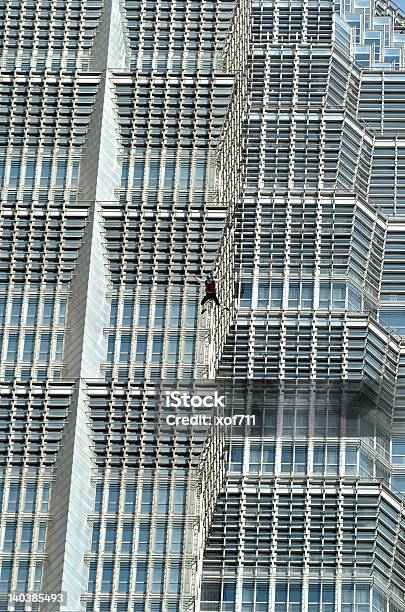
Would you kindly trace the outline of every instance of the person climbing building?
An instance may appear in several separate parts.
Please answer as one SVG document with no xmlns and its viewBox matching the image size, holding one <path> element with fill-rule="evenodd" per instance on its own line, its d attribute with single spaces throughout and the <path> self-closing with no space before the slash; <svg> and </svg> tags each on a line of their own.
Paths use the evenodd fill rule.
<svg viewBox="0 0 405 612">
<path fill-rule="evenodd" d="M 205 277 L 199 277 L 195 274 L 194 276 L 198 282 L 204 282 L 205 286 L 205 294 L 201 302 L 201 306 L 203 306 L 202 314 L 206 311 L 207 307 L 205 306 L 209 301 L 213 301 L 217 306 L 221 306 L 216 291 L 216 285 L 224 280 L 223 278 L 215 279 L 212 272 L 208 272 Z M 225 305 L 224 308 L 229 309 Z"/>
</svg>

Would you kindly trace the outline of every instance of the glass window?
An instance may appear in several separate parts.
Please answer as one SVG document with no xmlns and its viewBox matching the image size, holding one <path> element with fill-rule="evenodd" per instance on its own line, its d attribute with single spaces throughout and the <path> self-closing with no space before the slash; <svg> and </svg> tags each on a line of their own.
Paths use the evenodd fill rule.
<svg viewBox="0 0 405 612">
<path fill-rule="evenodd" d="M 180 324 L 181 316 L 181 303 L 180 299 L 176 298 L 174 299 L 173 299 L 170 305 L 170 324 L 173 326 L 177 326 Z"/>
<path fill-rule="evenodd" d="M 92 530 L 91 551 L 92 552 L 97 552 L 98 550 L 99 545 L 100 541 L 100 522 L 98 521 L 93 523 Z"/>
<path fill-rule="evenodd" d="M 118 305 L 118 298 L 113 298 L 111 301 L 110 313 L 110 317 L 109 324 L 114 327 L 117 323 Z"/>
<path fill-rule="evenodd" d="M 308 612 L 334 612 L 335 608 L 335 591 L 333 585 L 323 584 L 314 584 L 310 583 L 308 589 Z"/>
<path fill-rule="evenodd" d="M 41 512 L 47 512 L 48 510 L 49 505 L 50 487 L 50 483 L 44 483 L 42 490 L 41 508 Z"/>
<path fill-rule="evenodd" d="M 78 183 L 79 171 L 80 166 L 80 162 L 78 161 L 74 161 L 72 169 L 71 181 L 71 185 L 72 187 L 76 187 Z"/>
<path fill-rule="evenodd" d="M 20 545 L 21 551 L 27 552 L 31 551 L 33 531 L 33 526 L 32 522 L 23 522 L 21 533 L 21 540 Z"/>
<path fill-rule="evenodd" d="M 13 521 L 6 521 L 4 534 L 3 549 L 6 553 L 14 550 L 15 546 L 16 532 L 16 523 Z"/>
<path fill-rule="evenodd" d="M 43 308 L 42 319 L 42 324 L 45 325 L 50 325 L 52 324 L 54 309 L 54 300 L 52 299 L 46 299 L 44 302 Z"/>
<path fill-rule="evenodd" d="M 5 298 L 1 298 L 0 301 L 0 325 L 4 325 L 6 313 L 7 300 Z"/>
<path fill-rule="evenodd" d="M 328 474 L 338 474 L 339 468 L 339 447 L 337 446 L 327 445 L 327 462 L 326 466 Z"/>
<path fill-rule="evenodd" d="M 330 283 L 321 283 L 320 286 L 320 293 L 319 308 L 322 309 L 329 309 L 330 303 L 330 294 L 331 290 Z"/>
<path fill-rule="evenodd" d="M 120 488 L 118 484 L 110 484 L 107 511 L 113 513 L 114 513 L 118 512 L 119 506 L 119 498 Z"/>
<path fill-rule="evenodd" d="M 356 603 L 355 612 L 369 612 L 370 602 L 370 588 L 368 585 L 364 585 L 356 584 L 355 587 L 355 601 Z"/>
<path fill-rule="evenodd" d="M 55 361 L 62 361 L 63 354 L 63 350 L 64 338 L 63 334 L 58 334 L 56 338 L 55 357 Z"/>
<path fill-rule="evenodd" d="M 184 530 L 182 526 L 173 526 L 172 529 L 171 548 L 171 552 L 174 553 L 181 553 L 184 534 Z"/>
<path fill-rule="evenodd" d="M 34 484 L 27 484 L 25 494 L 24 507 L 24 511 L 27 512 L 33 512 L 35 508 L 35 504 L 36 498 L 37 488 L 36 484 L 32 483 Z"/>
<path fill-rule="evenodd" d="M 158 299 L 156 302 L 155 306 L 154 321 L 154 327 L 159 328 L 163 327 L 165 320 L 166 304 L 166 300 L 164 299 Z"/>
<path fill-rule="evenodd" d="M 44 159 L 42 162 L 41 172 L 40 185 L 40 186 L 44 187 L 48 187 L 50 186 L 50 182 L 52 169 L 52 161 L 49 159 Z"/>
<path fill-rule="evenodd" d="M 281 472 L 284 473 L 289 473 L 292 471 L 293 457 L 293 448 L 294 447 L 290 446 L 283 445 L 282 449 L 281 466 Z"/>
<path fill-rule="evenodd" d="M 126 363 L 129 363 L 130 359 L 131 349 L 131 335 L 127 334 L 123 334 L 121 337 L 120 352 L 119 360 Z"/>
<path fill-rule="evenodd" d="M 159 185 L 160 164 L 159 160 L 152 160 L 150 161 L 149 170 L 149 182 L 148 187 L 154 189 L 156 189 Z"/>
<path fill-rule="evenodd" d="M 183 513 L 184 511 L 185 498 L 186 492 L 184 486 L 185 485 L 176 485 L 174 495 L 174 499 L 173 512 L 176 513 Z"/>
<path fill-rule="evenodd" d="M 124 522 L 122 532 L 121 553 L 131 553 L 132 549 L 132 545 L 133 537 L 134 526 L 132 522 L 128 523 L 129 522 Z"/>
<path fill-rule="evenodd" d="M 245 584 L 243 585 L 242 596 L 242 603 L 245 604 L 253 604 L 254 600 L 254 585 L 252 584 Z M 245 609 L 250 608 L 251 610 L 254 606 L 249 606 Z"/>
<path fill-rule="evenodd" d="M 107 523 L 106 527 L 105 536 L 105 552 L 111 552 L 115 550 L 116 542 L 117 529 L 117 525 L 114 521 L 113 523 Z"/>
<path fill-rule="evenodd" d="M 236 599 L 236 588 L 234 584 L 227 584 L 225 583 L 223 587 L 223 595 L 224 609 L 228 612 L 233 611 Z"/>
<path fill-rule="evenodd" d="M 97 569 L 97 562 L 93 561 L 91 561 L 89 565 L 89 574 L 87 591 L 91 593 L 95 592 L 96 583 Z"/>
<path fill-rule="evenodd" d="M 109 562 L 105 562 L 103 566 L 102 574 L 101 587 L 101 592 L 105 593 L 109 593 L 112 591 L 113 571 L 113 564 Z"/>
<path fill-rule="evenodd" d="M 230 471 L 232 472 L 241 473 L 243 464 L 243 446 L 235 446 L 233 442 L 232 444 L 230 458 Z"/>
<path fill-rule="evenodd" d="M 272 283 L 271 286 L 271 294 L 270 305 L 271 309 L 281 309 L 282 305 L 282 303 L 283 287 L 281 283 Z"/>
<path fill-rule="evenodd" d="M 17 590 L 22 591 L 26 591 L 28 586 L 29 572 L 29 561 L 20 561 L 18 565 L 17 584 Z"/>
<path fill-rule="evenodd" d="M 11 162 L 9 185 L 11 187 L 17 187 L 19 182 L 20 175 L 21 161 L 18 159 L 13 159 Z"/>
<path fill-rule="evenodd" d="M 64 325 L 66 317 L 67 300 L 61 300 L 59 306 L 59 322 L 58 320 L 59 325 Z"/>
<path fill-rule="evenodd" d="M 260 282 L 259 280 L 258 293 L 258 308 L 266 308 L 268 307 L 270 291 L 270 282 L 268 281 L 261 280 Z"/>
<path fill-rule="evenodd" d="M 51 335 L 49 334 L 41 334 L 40 339 L 39 356 L 39 360 L 41 363 L 48 362 L 49 360 L 51 344 Z"/>
<path fill-rule="evenodd" d="M 179 338 L 176 336 L 169 336 L 169 338 L 167 360 L 169 364 L 174 364 L 176 363 L 178 359 L 179 349 Z"/>
<path fill-rule="evenodd" d="M 111 334 L 108 336 L 107 343 L 107 360 L 110 364 L 114 362 L 115 350 L 115 344 L 116 338 L 115 334 Z"/>
<path fill-rule="evenodd" d="M 12 568 L 12 563 L 4 560 L 2 562 L 0 574 L 0 590 L 4 592 L 10 591 L 11 584 Z"/>
<path fill-rule="evenodd" d="M 204 160 L 198 160 L 195 169 L 194 183 L 194 187 L 197 189 L 204 189 L 205 183 L 206 169 Z"/>
<path fill-rule="evenodd" d="M 138 546 L 138 553 L 145 553 L 149 551 L 150 545 L 149 546 L 150 540 L 150 522 L 141 522 L 139 527 Z"/>
<path fill-rule="evenodd" d="M 154 563 L 153 567 L 152 582 L 152 593 L 157 594 L 162 592 L 164 579 L 164 565 L 161 561 L 157 563 Z"/>
<path fill-rule="evenodd" d="M 275 462 L 275 445 L 263 444 L 263 472 L 274 472 Z"/>
<path fill-rule="evenodd" d="M 41 585 L 42 579 L 42 562 L 37 562 L 35 563 L 34 582 L 34 591 L 39 591 Z"/>
<path fill-rule="evenodd" d="M 190 364 L 193 363 L 195 351 L 195 338 L 194 336 L 186 335 L 184 345 L 183 355 L 183 359 L 184 363 Z"/>
<path fill-rule="evenodd" d="M 135 589 L 135 593 L 146 593 L 147 573 L 147 563 L 138 561 L 136 570 Z"/>
<path fill-rule="evenodd" d="M 252 292 L 252 282 L 250 281 L 244 281 L 241 283 L 240 296 L 240 307 L 243 308 L 250 308 L 251 306 Z"/>
<path fill-rule="evenodd" d="M 179 177 L 179 188 L 182 189 L 188 189 L 189 185 L 190 177 L 190 160 L 184 159 L 181 160 L 181 161 Z"/>
<path fill-rule="evenodd" d="M 125 492 L 124 511 L 127 512 L 131 513 L 135 511 L 136 489 L 136 484 L 134 483 L 127 483 L 126 487 Z"/>
<path fill-rule="evenodd" d="M 302 308 L 307 309 L 311 309 L 313 306 L 313 285 L 311 284 L 304 284 L 302 287 L 301 306 Z"/>
<path fill-rule="evenodd" d="M 156 527 L 155 534 L 155 551 L 160 553 L 164 553 L 166 548 L 167 529 L 165 525 L 160 526 Z"/>
<path fill-rule="evenodd" d="M 121 174 L 121 188 L 125 188 L 125 190 L 128 186 L 129 165 L 128 161 L 127 160 L 122 163 Z"/>
<path fill-rule="evenodd" d="M 393 463 L 400 465 L 405 465 L 405 438 L 400 438 L 398 437 L 393 439 L 392 448 L 392 453 Z"/>
<path fill-rule="evenodd" d="M 149 314 L 150 306 L 149 302 L 144 299 L 146 298 L 141 298 L 141 301 L 139 306 L 138 319 L 138 325 L 141 327 L 146 327 L 148 323 L 149 319 Z"/>
<path fill-rule="evenodd" d="M 342 585 L 342 603 L 341 607 L 343 612 L 353 612 L 354 594 L 354 585 L 348 584 L 350 585 Z"/>
<path fill-rule="evenodd" d="M 261 444 L 251 444 L 250 448 L 249 465 L 249 472 L 254 473 L 259 473 L 261 466 Z"/>
<path fill-rule="evenodd" d="M 19 335 L 17 334 L 10 334 L 8 341 L 7 353 L 7 357 L 6 357 L 8 361 L 15 361 L 17 357 L 17 351 L 18 347 Z"/>
<path fill-rule="evenodd" d="M 166 514 L 166 513 L 168 509 L 169 501 L 169 487 L 168 483 L 164 483 L 166 484 L 161 484 L 159 487 L 158 495 L 157 512 L 160 514 Z"/>
<path fill-rule="evenodd" d="M 289 288 L 288 301 L 288 308 L 297 309 L 299 305 L 299 301 L 300 287 L 298 284 L 290 284 Z"/>
<path fill-rule="evenodd" d="M 333 285 L 332 300 L 332 307 L 334 308 L 338 308 L 340 309 L 345 308 L 345 304 L 346 286 L 343 284 L 338 284 L 334 283 Z"/>
<path fill-rule="evenodd" d="M 33 361 L 35 342 L 35 334 L 31 333 L 32 334 L 27 334 L 25 335 L 23 351 L 23 361 L 27 362 L 31 362 Z"/>
<path fill-rule="evenodd" d="M 27 325 L 35 325 L 37 320 L 38 312 L 38 298 L 29 298 L 28 303 L 27 312 L 27 316 L 26 321 Z"/>
<path fill-rule="evenodd" d="M 136 188 L 142 188 L 143 186 L 144 168 L 144 160 L 137 158 L 135 161 L 133 177 L 133 187 Z"/>
<path fill-rule="evenodd" d="M 197 319 L 197 304 L 196 300 L 189 300 L 191 299 L 187 300 L 186 309 L 186 325 L 189 327 L 195 327 L 195 326 Z"/>
<path fill-rule="evenodd" d="M 307 451 L 306 447 L 302 446 L 296 446 L 295 449 L 295 457 L 294 472 L 299 473 L 303 473 L 306 471 L 307 465 Z"/>
<path fill-rule="evenodd" d="M 38 532 L 37 547 L 37 551 L 39 552 L 43 552 L 45 548 L 46 530 L 46 523 L 42 521 L 39 525 Z"/>
<path fill-rule="evenodd" d="M 313 463 L 313 469 L 314 473 L 322 474 L 324 473 L 325 465 L 325 447 L 320 445 L 318 445 L 314 447 Z"/>
<path fill-rule="evenodd" d="M 67 169 L 67 160 L 63 159 L 64 160 L 59 160 L 57 165 L 56 182 L 56 187 L 60 188 L 64 188 L 66 183 Z"/>
<path fill-rule="evenodd" d="M 118 591 L 127 593 L 129 592 L 130 578 L 130 571 L 131 567 L 129 562 L 121 562 L 119 572 L 118 587 Z"/>
<path fill-rule="evenodd" d="M 17 325 L 20 323 L 22 308 L 22 298 L 14 298 L 12 302 L 12 304 L 10 322 L 11 325 Z"/>
<path fill-rule="evenodd" d="M 141 505 L 141 512 L 150 514 L 152 509 L 152 488 L 151 484 L 147 483 L 144 483 L 142 490 Z"/>
<path fill-rule="evenodd" d="M 151 357 L 152 363 L 159 363 L 162 361 L 163 347 L 163 337 L 160 335 L 154 335 L 153 339 L 152 348 L 152 355 Z"/>
<path fill-rule="evenodd" d="M 269 594 L 269 589 L 268 585 L 264 584 L 257 584 L 256 589 L 256 612 L 268 612 Z"/>
<path fill-rule="evenodd" d="M 128 299 L 124 299 L 123 311 L 122 320 L 122 325 L 124 326 L 128 326 L 132 325 L 134 309 L 134 300 Z"/>
<path fill-rule="evenodd" d="M 172 563 L 170 567 L 169 576 L 169 583 L 168 592 L 171 594 L 179 594 L 180 584 L 180 568 L 178 563 Z"/>
<path fill-rule="evenodd" d="M 175 169 L 175 160 L 166 160 L 164 172 L 164 180 L 163 187 L 166 189 L 173 189 L 174 185 Z"/>
<path fill-rule="evenodd" d="M 137 338 L 136 349 L 136 361 L 146 362 L 145 361 L 146 357 L 147 345 L 147 335 L 145 334 L 138 334 Z"/>
</svg>

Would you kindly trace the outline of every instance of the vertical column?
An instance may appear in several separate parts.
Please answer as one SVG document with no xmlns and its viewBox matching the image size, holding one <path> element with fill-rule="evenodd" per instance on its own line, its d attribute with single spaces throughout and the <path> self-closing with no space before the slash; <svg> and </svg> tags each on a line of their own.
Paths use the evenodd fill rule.
<svg viewBox="0 0 405 612">
<path fill-rule="evenodd" d="M 95 466 L 91 448 L 91 432 L 88 421 L 85 379 L 100 377 L 100 363 L 105 359 L 106 345 L 103 330 L 108 323 L 109 307 L 106 295 L 108 287 L 107 268 L 103 244 L 101 202 L 114 200 L 114 189 L 119 185 L 120 169 L 117 161 L 119 137 L 115 124 L 115 110 L 112 95 L 113 83 L 111 70 L 124 70 L 126 66 L 125 33 L 121 20 L 119 0 L 106 0 L 91 57 L 91 68 L 103 73 L 93 112 L 79 178 L 79 191 L 81 198 L 89 207 L 89 217 L 71 289 L 71 295 L 68 306 L 67 331 L 64 355 L 65 377 L 76 381 L 70 416 L 65 426 L 63 443 L 56 462 L 55 479 L 50 505 L 52 520 L 48 529 L 46 545 L 47 559 L 45 563 L 42 590 L 48 593 L 67 592 L 67 605 L 44 605 L 43 610 L 79 611 L 83 608 L 79 597 L 86 591 L 87 573 L 85 554 L 89 551 L 91 534 L 86 519 L 93 509 L 94 493 L 91 478 Z"/>
</svg>

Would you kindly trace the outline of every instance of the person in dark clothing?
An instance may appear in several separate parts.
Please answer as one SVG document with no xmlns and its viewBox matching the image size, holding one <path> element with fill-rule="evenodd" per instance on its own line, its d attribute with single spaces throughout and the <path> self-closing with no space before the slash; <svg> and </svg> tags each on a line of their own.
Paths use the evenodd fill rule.
<svg viewBox="0 0 405 612">
<path fill-rule="evenodd" d="M 206 311 L 207 307 L 204 307 L 207 302 L 212 301 L 218 306 L 221 306 L 218 297 L 216 293 L 216 284 L 222 282 L 223 279 L 215 279 L 212 272 L 208 272 L 205 277 L 197 277 L 195 274 L 194 277 L 200 282 L 204 282 L 205 286 L 205 294 L 201 302 L 201 306 L 203 306 L 202 314 Z"/>
</svg>

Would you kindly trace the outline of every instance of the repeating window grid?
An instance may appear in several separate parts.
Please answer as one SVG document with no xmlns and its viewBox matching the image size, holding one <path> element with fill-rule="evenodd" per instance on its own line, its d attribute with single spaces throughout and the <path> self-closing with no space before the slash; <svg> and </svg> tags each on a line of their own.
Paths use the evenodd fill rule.
<svg viewBox="0 0 405 612">
<path fill-rule="evenodd" d="M 21 82 L 16 79 L 10 81 L 4 80 L 0 88 L 2 103 L 11 107 L 12 113 L 6 113 L 6 106 L 2 107 L 3 120 L 1 125 L 0 142 L 10 147 L 9 154 L 16 156 L 19 147 L 32 147 L 31 152 L 35 155 L 38 145 L 46 146 L 58 144 L 65 147 L 72 144 L 79 146 L 83 144 L 85 135 L 90 117 L 91 108 L 97 88 L 98 78 L 82 77 L 71 78 L 67 76 L 59 81 L 52 77 L 35 77 L 24 77 Z M 60 155 L 61 151 L 54 151 L 47 153 L 50 157 Z M 76 109 L 81 114 L 73 114 L 71 123 L 68 115 Z M 23 117 L 23 122 L 16 123 L 19 117 Z M 70 155 L 72 159 L 75 152 L 71 150 Z"/>
<path fill-rule="evenodd" d="M 34 67 L 38 70 L 50 69 L 57 70 L 61 68 L 74 69 L 86 69 L 88 65 L 89 46 L 87 41 L 94 37 L 102 4 L 93 7 L 89 2 L 84 7 L 73 0 L 63 5 L 53 2 L 51 8 L 47 2 L 37 6 L 35 12 L 28 6 L 22 6 L 23 13 L 18 15 L 19 28 L 14 21 L 17 16 L 10 10 L 5 12 L 5 51 L 3 55 L 3 68 L 10 70 L 16 68 L 24 70 Z M 47 44 L 45 48 L 41 45 L 41 39 L 46 34 L 52 36 L 52 42 Z M 31 43 L 28 53 L 26 48 L 28 39 Z"/>
<path fill-rule="evenodd" d="M 100 543 L 88 559 L 90 563 L 98 557 L 97 582 L 96 590 L 98 601 L 103 598 L 107 588 L 117 595 L 124 587 L 124 583 L 120 585 L 119 569 L 126 559 L 133 561 L 135 555 L 138 564 L 131 564 L 133 568 L 140 566 L 147 568 L 147 561 L 152 551 L 155 562 L 162 562 L 167 557 L 175 559 L 183 554 L 182 537 L 184 526 L 183 520 L 173 517 L 167 522 L 167 513 L 170 507 L 166 507 L 166 516 L 159 514 L 158 504 L 160 499 L 158 495 L 159 486 L 166 483 L 172 491 L 170 503 L 175 504 L 175 487 L 183 482 L 179 480 L 156 480 L 154 486 L 152 481 L 145 480 L 141 478 L 131 483 L 137 487 L 137 510 L 129 514 L 133 521 L 135 515 L 135 520 L 132 532 L 132 541 L 129 552 L 122 553 L 122 541 L 123 528 L 127 522 L 122 513 L 122 501 L 124 492 L 130 481 L 124 478 L 119 481 L 107 480 L 103 482 L 104 494 L 104 503 L 102 507 L 98 507 L 103 518 L 99 535 L 95 537 Z M 152 596 L 155 591 L 151 567 L 149 574 L 150 583 L 143 582 L 138 584 L 135 569 L 133 569 L 132 578 L 125 588 L 136 595 L 140 587 Z M 152 493 L 150 508 L 145 515 L 142 511 L 142 507 L 145 503 L 144 491 L 146 486 Z M 156 532 L 163 527 L 164 537 L 163 550 L 154 547 Z M 108 586 L 103 579 L 106 563 L 111 567 L 115 568 Z M 119 497 L 114 493 L 114 499 L 110 498 L 112 487 L 119 493 L 120 505 L 114 500 Z M 110 513 L 112 501 L 116 512 Z M 183 516 L 184 509 L 180 509 L 180 516 Z M 108 543 L 113 542 L 113 549 Z M 145 526 L 149 527 L 145 533 Z M 107 539 L 106 533 L 110 533 Z"/>
<path fill-rule="evenodd" d="M 119 301 L 122 305 L 116 311 L 116 300 L 112 298 L 112 307 L 114 314 L 109 318 L 112 325 L 106 332 L 110 340 L 107 359 L 104 368 L 112 367 L 107 364 L 113 364 L 113 372 L 118 373 L 120 368 L 124 365 L 133 367 L 133 376 L 138 376 L 138 368 L 145 369 L 149 367 L 151 373 L 156 365 L 164 366 L 163 377 L 171 372 L 175 368 L 192 366 L 195 352 L 195 330 L 197 302 L 195 289 L 190 287 L 185 293 L 175 292 L 163 293 L 154 291 L 149 297 L 142 291 L 135 296 L 126 292 L 121 293 Z M 128 325 L 123 325 L 125 316 Z M 149 326 L 145 327 L 146 321 L 150 321 Z M 147 312 L 144 310 L 148 299 Z M 157 354 L 157 342 L 160 347 Z"/>
<path fill-rule="evenodd" d="M 367 8 L 357 6 L 354 2 L 345 3 L 343 2 L 338 5 L 340 10 L 340 14 L 356 31 L 356 35 L 353 40 L 358 47 L 357 55 L 361 65 L 366 67 L 387 68 L 390 70 L 395 70 L 403 66 L 404 58 L 404 42 L 402 37 L 395 37 L 394 23 L 397 27 L 401 21 L 402 17 L 398 17 L 391 8 L 386 5 L 383 14 L 388 23 L 382 25 L 376 22 L 376 17 L 381 14 Z M 365 54 L 365 47 L 368 47 L 368 54 Z M 369 55 L 366 62 L 365 55 Z"/>
<path fill-rule="evenodd" d="M 1 538 L 5 552 L 3 556 L 2 567 L 9 563 L 12 580 L 10 590 L 15 590 L 19 592 L 25 592 L 29 590 L 39 591 L 40 586 L 42 562 L 44 561 L 44 547 L 47 521 L 48 499 L 48 494 L 50 487 L 50 482 L 42 477 L 30 480 L 17 475 L 13 478 L 9 476 L 5 482 L 5 493 L 2 524 L 3 526 Z M 20 583 L 21 579 L 20 568 L 21 564 L 25 564 L 26 568 L 24 573 L 25 577 L 24 585 Z M 7 538 L 11 537 L 11 532 L 15 535 L 11 548 L 6 542 Z"/>
<path fill-rule="evenodd" d="M 2 426 L 6 425 L 9 431 L 9 438 L 3 462 L 10 466 L 23 464 L 28 465 L 45 466 L 53 464 L 59 445 L 72 390 L 61 383 L 52 383 L 47 391 L 34 384 L 30 392 L 22 395 L 19 386 L 15 385 L 13 390 L 4 387 L 0 396 L 0 401 L 3 408 L 2 421 Z M 21 421 L 25 426 L 25 431 L 28 436 L 21 434 Z M 53 426 L 45 430 L 43 423 Z M 38 440 L 38 430 L 42 431 L 41 436 Z M 60 397 L 56 396 L 60 391 Z"/>
<path fill-rule="evenodd" d="M 376 487 L 371 491 L 369 485 L 353 487 L 343 486 L 338 492 L 332 487 L 322 492 L 318 489 L 310 489 L 303 493 L 302 488 L 298 487 L 293 489 L 279 488 L 275 491 L 263 483 L 259 490 L 246 484 L 245 495 L 238 493 L 238 502 L 244 506 L 243 513 L 245 517 L 243 530 L 248 538 L 258 530 L 259 542 L 247 545 L 246 539 L 245 563 L 254 551 L 259 551 L 259 556 L 265 553 L 269 573 L 273 564 L 268 557 L 270 549 L 278 565 L 284 565 L 286 560 L 282 555 L 285 548 L 302 553 L 303 549 L 301 545 L 297 548 L 293 541 L 289 543 L 284 539 L 293 536 L 293 522 L 298 520 L 299 513 L 304 511 L 308 514 L 306 524 L 310 526 L 310 530 L 306 536 L 310 563 L 319 563 L 319 553 L 327 566 L 331 560 L 330 556 L 334 556 L 334 563 L 341 564 L 337 559 L 339 547 L 342 547 L 343 557 L 343 578 L 349 579 L 353 567 L 361 573 L 365 558 L 365 541 L 368 548 L 373 547 L 375 542 L 375 526 L 369 526 L 367 539 L 362 529 L 369 523 L 371 516 L 375 517 L 379 506 L 385 506 Z M 272 522 L 265 520 L 274 502 L 275 519 L 281 521 L 273 533 L 279 543 L 279 549 L 274 548 L 269 538 L 267 526 Z M 386 542 L 393 538 L 398 525 L 399 515 L 391 505 L 387 513 L 396 517 L 392 523 L 392 529 Z M 232 527 L 232 518 L 231 513 L 237 510 L 227 505 L 227 526 Z M 319 545 L 319 536 L 316 532 L 321 528 L 325 541 Z M 225 560 L 224 570 L 226 575 L 226 563 L 233 563 L 232 552 Z M 358 552 L 352 557 L 357 546 L 353 546 L 353 537 L 358 539 Z M 214 547 L 215 526 L 210 538 Z M 266 547 L 261 546 L 260 538 L 266 538 Z M 369 551 L 367 560 L 370 564 L 371 551 Z M 303 536 L 301 524 L 298 532 Z M 231 499 L 236 493 L 228 493 Z M 234 546 L 230 543 L 230 550 L 234 550 Z M 354 527 L 355 535 L 351 535 Z M 209 542 L 208 552 L 211 546 Z"/>
<path fill-rule="evenodd" d="M 35 198 L 39 195 L 40 189 L 43 185 L 44 180 L 43 173 L 41 178 L 41 170 L 48 161 L 52 163 L 53 170 L 49 177 L 49 184 L 58 187 L 65 189 L 77 186 L 77 181 L 76 170 L 81 158 L 71 149 L 66 157 L 56 150 L 51 158 L 40 151 L 34 155 L 34 151 L 24 151 L 22 158 L 20 154 L 17 155 L 12 153 L 5 156 L 4 162 L 4 180 L 3 189 L 13 187 L 17 188 L 17 194 L 22 198 L 25 190 L 30 189 L 29 193 Z M 59 98 L 60 107 L 56 110 L 63 114 L 62 102 L 62 98 Z"/>
<path fill-rule="evenodd" d="M 229 19 L 231 15 L 232 4 L 228 2 L 219 2 L 215 8 L 195 1 L 184 6 L 177 5 L 170 7 L 164 2 L 159 2 L 153 8 L 144 1 L 137 6 L 125 2 L 125 15 L 131 53 L 131 69 L 136 67 L 140 71 L 150 72 L 153 68 L 162 71 L 170 70 L 175 72 L 186 71 L 195 71 L 197 67 L 205 71 L 210 71 L 212 67 L 212 49 L 220 48 L 225 36 Z M 190 24 L 189 40 L 182 40 L 183 25 L 186 21 Z M 151 52 L 147 43 L 150 38 L 154 39 L 155 52 Z M 159 18 L 155 25 L 155 19 L 158 11 Z M 181 48 L 176 42 L 182 41 Z M 139 30 L 144 35 L 138 36 Z"/>
<path fill-rule="evenodd" d="M 255 330 L 254 357 L 254 370 L 256 374 L 267 372 L 279 373 L 287 366 L 288 377 L 301 371 L 309 375 L 311 367 L 320 377 L 329 375 L 340 376 L 344 370 L 365 372 L 371 377 L 376 370 L 380 375 L 384 372 L 386 378 L 393 381 L 398 370 L 399 352 L 388 350 L 384 355 L 384 347 L 395 346 L 395 337 L 381 328 L 369 328 L 370 343 L 363 342 L 363 355 L 361 361 L 358 346 L 355 351 L 349 338 L 354 337 L 355 325 L 360 331 L 363 325 L 361 316 L 352 314 L 345 324 L 344 318 L 334 315 L 329 318 L 319 315 L 315 320 L 301 313 L 297 319 L 286 316 L 274 318 L 266 317 L 267 323 L 259 325 L 257 320 L 247 326 L 240 318 L 235 332 L 240 339 L 236 346 L 225 348 L 223 355 L 223 372 L 231 366 L 235 375 L 239 376 L 247 366 L 247 361 L 252 355 L 242 341 L 242 337 L 253 324 Z M 300 339 L 300 352 L 296 350 L 297 332 Z M 263 335 L 267 347 L 266 354 L 263 356 Z M 380 338 L 373 349 L 372 336 Z M 348 331 L 349 344 L 343 342 Z M 274 350 L 269 349 L 274 345 Z"/>
<path fill-rule="evenodd" d="M 3 281 L 20 282 L 27 280 L 37 282 L 41 280 L 68 282 L 71 278 L 75 259 L 78 254 L 81 236 L 85 225 L 87 209 L 78 209 L 73 216 L 67 206 L 59 223 L 50 210 L 46 218 L 40 219 L 25 209 L 18 208 L 18 214 L 14 218 L 14 212 L 4 208 L 2 218 L 0 222 L 3 230 L 3 247 L 9 248 L 5 236 L 12 231 L 14 235 L 14 248 L 2 252 L 1 275 Z M 53 252 L 55 244 L 55 232 L 57 228 L 61 233 L 59 246 L 60 255 Z M 38 262 L 37 254 L 44 248 L 44 242 L 48 248 L 45 252 L 45 257 Z M 20 237 L 23 241 L 23 248 L 18 249 L 19 241 Z M 76 256 L 72 258 L 71 249 L 76 251 Z"/>
<path fill-rule="evenodd" d="M 51 364 L 55 361 L 60 362 L 62 357 L 65 312 L 68 295 L 65 291 L 48 292 L 44 286 L 39 291 L 33 292 L 29 286 L 23 294 L 11 289 L 8 295 L 12 295 L 13 299 L 6 300 L 6 293 L 2 302 L 4 309 L 1 314 L 3 333 L 5 340 L 3 344 L 3 373 L 7 367 L 7 362 L 22 364 L 28 364 L 32 367 L 40 363 Z M 42 340 L 47 340 L 47 355 L 40 353 Z M 11 347 L 10 343 L 12 338 L 17 338 L 17 342 L 13 346 L 14 358 L 11 354 Z M 19 365 L 18 371 L 27 366 Z M 5 307 L 8 301 L 8 308 Z"/>
</svg>

